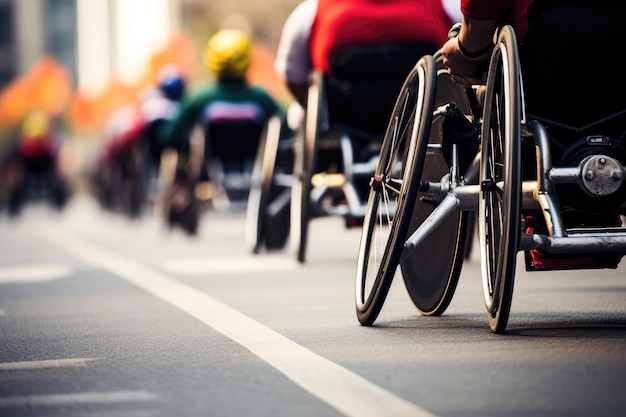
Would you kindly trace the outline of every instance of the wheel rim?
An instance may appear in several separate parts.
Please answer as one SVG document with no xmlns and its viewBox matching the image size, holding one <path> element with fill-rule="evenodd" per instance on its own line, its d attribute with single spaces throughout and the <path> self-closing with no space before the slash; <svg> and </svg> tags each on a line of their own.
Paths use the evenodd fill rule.
<svg viewBox="0 0 626 417">
<path fill-rule="evenodd" d="M 519 159 L 521 136 L 521 91 L 515 38 L 511 27 L 505 27 L 499 36 L 499 41 L 493 55 L 488 78 L 482 137 L 481 194 L 479 205 L 481 252 L 481 270 L 484 298 L 491 328 L 495 333 L 502 333 L 506 328 L 512 299 L 513 285 L 520 230 L 520 218 L 521 180 Z"/>
<path fill-rule="evenodd" d="M 292 187 L 291 210 L 291 228 L 290 233 L 294 250 L 296 254 L 297 262 L 305 263 L 308 234 L 308 225 L 311 215 L 310 199 L 311 187 L 311 181 L 315 164 L 316 141 L 319 135 L 319 128 L 318 124 L 324 100 L 323 93 L 323 76 L 316 72 L 314 80 L 309 88 L 308 95 L 307 109 L 305 117 L 305 130 L 299 141 L 294 163 L 294 182 Z"/>
<path fill-rule="evenodd" d="M 430 84 L 434 84 L 434 58 L 427 59 L 422 58 L 407 78 L 395 106 L 383 143 L 376 173 L 372 179 L 359 249 L 355 294 L 357 315 L 362 324 L 368 325 L 374 322 L 380 311 L 396 271 L 409 221 L 402 213 L 404 207 L 414 201 L 417 191 L 415 184 L 410 179 L 415 161 L 419 127 L 423 125 L 423 111 L 425 98 L 432 101 L 434 94 L 425 94 L 426 77 L 432 75 Z M 421 120 L 416 125 L 415 120 Z"/>
<path fill-rule="evenodd" d="M 259 146 L 251 176 L 251 182 L 246 209 L 246 220 L 245 237 L 247 247 L 255 254 L 259 253 L 264 244 L 265 238 L 265 221 L 267 214 L 267 207 L 270 201 L 270 191 L 272 179 L 278 148 L 278 142 L 280 137 L 281 121 L 279 117 L 273 117 L 268 123 Z"/>
</svg>

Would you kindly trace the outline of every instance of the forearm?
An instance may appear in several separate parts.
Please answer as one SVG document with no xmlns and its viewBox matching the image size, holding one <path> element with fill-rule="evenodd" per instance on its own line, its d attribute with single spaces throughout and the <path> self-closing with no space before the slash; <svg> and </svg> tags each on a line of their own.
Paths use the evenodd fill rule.
<svg viewBox="0 0 626 417">
<path fill-rule="evenodd" d="M 463 45 L 464 49 L 471 52 L 475 52 L 483 50 L 489 45 L 493 44 L 493 38 L 496 27 L 497 20 L 480 20 L 464 16 L 463 19 L 463 23 L 458 38 L 459 42 Z"/>
</svg>

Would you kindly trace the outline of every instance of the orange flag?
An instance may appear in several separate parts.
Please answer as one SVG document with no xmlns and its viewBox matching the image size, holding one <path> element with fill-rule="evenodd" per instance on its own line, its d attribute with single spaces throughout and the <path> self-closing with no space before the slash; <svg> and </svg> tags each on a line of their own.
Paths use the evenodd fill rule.
<svg viewBox="0 0 626 417">
<path fill-rule="evenodd" d="M 42 110 L 53 116 L 61 114 L 68 103 L 73 91 L 71 77 L 68 70 L 50 56 L 43 56 L 30 70 L 26 75 L 13 81 L 0 95 L 0 126 L 11 126 L 18 123 L 28 112 L 38 109 Z"/>
</svg>

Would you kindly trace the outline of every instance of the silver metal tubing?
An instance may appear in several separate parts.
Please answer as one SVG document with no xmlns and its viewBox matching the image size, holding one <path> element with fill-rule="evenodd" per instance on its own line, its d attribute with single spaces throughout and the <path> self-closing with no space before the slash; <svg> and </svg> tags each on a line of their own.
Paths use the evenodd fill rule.
<svg viewBox="0 0 626 417">
<path fill-rule="evenodd" d="M 406 241 L 404 245 L 405 250 L 403 256 L 409 256 L 409 252 L 417 246 L 429 236 L 447 220 L 461 211 L 460 202 L 453 194 L 448 194 L 431 214 L 415 231 Z"/>
<path fill-rule="evenodd" d="M 549 179 L 552 183 L 559 184 L 573 184 L 578 183 L 581 179 L 581 171 L 580 167 L 553 167 L 548 174 Z"/>
<path fill-rule="evenodd" d="M 420 244 L 425 239 L 433 233 L 447 220 L 461 211 L 476 211 L 478 204 L 478 200 L 480 189 L 480 185 L 462 185 L 449 192 L 427 219 L 424 221 L 412 235 L 408 237 L 404 245 L 406 253 Z"/>
<path fill-rule="evenodd" d="M 534 198 L 539 204 L 543 213 L 544 219 L 550 235 L 556 237 L 566 237 L 567 235 L 566 230 L 562 222 L 556 199 L 552 193 L 535 191 Z"/>
<path fill-rule="evenodd" d="M 522 233 L 520 241 L 519 250 L 522 251 L 533 249 L 542 249 L 551 254 L 589 254 L 612 253 L 626 253 L 626 228 L 609 228 L 602 231 L 598 231 L 585 233 L 572 233 L 566 237 L 558 237 L 539 234 L 528 234 Z"/>
<path fill-rule="evenodd" d="M 536 121 L 531 121 L 528 126 L 528 130 L 532 133 L 535 141 L 537 158 L 537 188 L 534 194 L 534 198 L 538 201 L 542 210 L 550 236 L 560 237 L 567 236 L 558 208 L 555 196 L 553 194 L 553 188 L 550 175 L 552 168 L 549 136 L 543 124 Z"/>
<path fill-rule="evenodd" d="M 350 137 L 345 133 L 341 131 L 339 139 L 341 148 L 343 162 L 343 172 L 348 182 L 352 182 L 354 175 L 352 170 L 354 165 L 352 143 Z"/>
</svg>

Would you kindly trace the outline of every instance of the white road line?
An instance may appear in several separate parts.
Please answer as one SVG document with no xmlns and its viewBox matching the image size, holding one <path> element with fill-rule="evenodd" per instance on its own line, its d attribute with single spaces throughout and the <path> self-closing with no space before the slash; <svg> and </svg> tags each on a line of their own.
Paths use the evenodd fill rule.
<svg viewBox="0 0 626 417">
<path fill-rule="evenodd" d="M 291 271 L 296 270 L 298 266 L 295 261 L 282 259 L 260 258 L 243 259 L 239 258 L 201 259 L 184 259 L 166 260 L 161 263 L 162 268 L 170 273 L 181 274 L 201 274 L 205 275 L 218 274 L 230 274 L 244 272 L 253 272 L 262 269 L 266 271 Z"/>
<path fill-rule="evenodd" d="M 98 358 L 73 358 L 69 359 L 47 360 L 18 362 L 10 362 L 0 363 L 0 371 L 13 370 L 34 369 L 53 368 L 73 366 L 75 367 L 80 366 L 86 366 L 87 362 L 98 360 Z"/>
<path fill-rule="evenodd" d="M 56 394 L 6 397 L 8 398 L 0 398 L 0 408 L 21 407 L 54 406 L 72 404 L 117 404 L 121 402 L 138 402 L 157 401 L 158 397 L 151 393 L 144 391 L 115 391 L 111 392 L 90 392 L 66 394 Z"/>
<path fill-rule="evenodd" d="M 49 228 L 42 231 L 46 237 L 62 248 L 90 263 L 115 274 L 195 317 L 249 350 L 305 390 L 349 417 L 433 417 L 434 415 L 410 402 L 403 399 L 376 385 L 347 369 L 312 352 L 202 292 L 137 262 L 63 233 L 58 229 Z"/>
<path fill-rule="evenodd" d="M 17 265 L 0 267 L 0 284 L 15 283 L 28 283 L 39 282 L 62 278 L 69 276 L 72 272 L 72 270 L 69 266 L 58 264 L 41 264 L 39 265 Z"/>
</svg>

